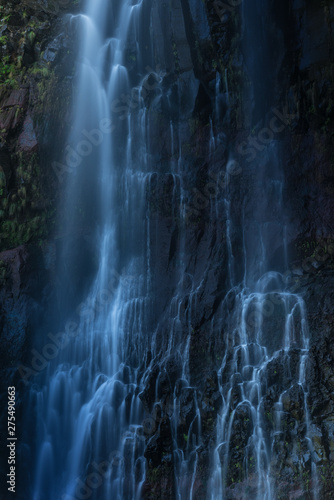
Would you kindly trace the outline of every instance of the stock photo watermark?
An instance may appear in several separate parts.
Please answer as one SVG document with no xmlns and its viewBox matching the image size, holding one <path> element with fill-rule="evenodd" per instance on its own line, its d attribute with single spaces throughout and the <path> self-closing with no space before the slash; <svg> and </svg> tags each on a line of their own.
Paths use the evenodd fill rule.
<svg viewBox="0 0 334 500">
<path fill-rule="evenodd" d="M 84 138 L 80 141 L 78 143 L 75 149 L 69 145 L 66 146 L 65 151 L 66 152 L 65 159 L 65 164 L 55 161 L 52 164 L 53 170 L 57 177 L 59 182 L 62 183 L 65 172 L 72 173 L 82 164 L 83 159 L 91 155 L 94 149 L 102 144 L 105 136 L 111 134 L 115 128 L 115 125 L 113 125 L 111 119 L 107 118 L 102 118 L 99 123 L 99 128 L 88 131 L 84 129 L 81 133 Z"/>
<path fill-rule="evenodd" d="M 283 283 L 286 285 L 289 294 L 298 294 L 301 290 L 302 286 L 308 283 L 309 279 L 308 275 L 309 271 L 316 269 L 319 265 L 323 264 L 334 256 L 334 243 L 327 244 L 324 242 L 320 242 L 313 251 L 312 254 L 304 258 L 300 266 L 300 273 L 305 273 L 305 275 L 297 276 L 295 275 L 293 270 L 287 270 L 282 276 Z M 275 306 L 280 306 L 282 303 L 282 295 L 278 292 L 266 293 L 266 297 L 259 302 L 255 304 L 255 310 L 253 309 L 251 314 L 247 317 L 246 322 L 251 327 L 256 327 L 261 325 L 264 317 L 271 317 L 275 311 Z"/>
<path fill-rule="evenodd" d="M 73 494 L 64 494 L 61 496 L 61 500 L 88 500 L 92 495 L 94 491 L 101 487 L 104 482 L 110 478 L 113 467 L 118 467 L 123 465 L 124 459 L 119 451 L 114 451 L 109 454 L 108 460 L 105 460 L 98 463 L 94 460 L 91 464 L 93 471 L 86 477 L 84 482 L 80 477 L 76 478 Z"/>
<path fill-rule="evenodd" d="M 114 469 L 125 466 L 125 458 L 119 450 L 115 450 L 110 453 L 107 459 L 100 462 L 92 461 L 91 466 L 92 470 L 84 480 L 78 476 L 75 481 L 75 485 L 71 494 L 63 494 L 60 500 L 88 500 L 98 488 L 102 486 L 104 482 L 110 480 Z M 171 415 L 174 411 L 174 406 L 170 403 L 158 402 L 154 408 L 152 414 L 143 420 L 142 425 L 143 433 L 135 435 L 137 447 L 141 442 L 144 446 L 154 434 L 159 430 L 159 426 L 166 414 Z"/>
<path fill-rule="evenodd" d="M 263 127 L 256 135 L 250 134 L 247 139 L 237 146 L 238 153 L 248 162 L 255 160 L 258 152 L 262 152 L 275 138 L 275 135 L 284 131 L 295 119 L 299 119 L 299 113 L 290 113 L 287 105 L 281 110 L 275 108 L 271 109 L 274 116 L 272 116 L 267 127 Z"/>
<path fill-rule="evenodd" d="M 21 378 L 26 385 L 30 382 L 30 378 L 44 371 L 52 360 L 56 358 L 69 344 L 71 340 L 79 336 L 81 332 L 82 323 L 87 325 L 101 309 L 105 307 L 112 302 L 120 282 L 121 278 L 120 274 L 114 270 L 110 281 L 107 288 L 99 291 L 93 301 L 88 299 L 80 304 L 77 308 L 77 312 L 80 318 L 79 322 L 69 320 L 66 322 L 64 330 L 55 334 L 51 333 L 47 335 L 49 341 L 39 352 L 36 348 L 31 349 L 32 358 L 29 366 L 19 365 L 18 372 Z"/>
<path fill-rule="evenodd" d="M 225 193 L 232 179 L 238 176 L 243 172 L 241 166 L 236 160 L 232 160 L 227 163 L 226 171 L 221 171 L 217 173 L 209 172 L 208 175 L 211 179 L 205 184 L 204 188 L 200 190 L 196 188 L 192 189 L 190 200 L 184 207 L 185 213 L 185 221 L 188 222 L 194 217 L 199 217 L 202 211 L 209 207 L 211 201 L 217 198 L 221 193 Z"/>
<path fill-rule="evenodd" d="M 52 168 L 59 182 L 64 183 L 64 174 L 75 172 L 82 163 L 84 159 L 89 157 L 103 142 L 106 136 L 110 136 L 116 127 L 111 118 L 105 117 L 99 121 L 99 127 L 89 130 L 83 129 L 81 132 L 82 137 L 75 146 L 71 145 L 66 145 L 63 163 L 55 160 L 52 164 Z M 145 69 L 147 73 L 142 82 L 142 86 L 132 88 L 131 93 L 126 94 L 122 93 L 119 98 L 115 99 L 111 104 L 110 109 L 112 117 L 116 117 L 123 122 L 132 110 L 138 109 L 148 97 L 151 92 L 156 89 L 159 84 L 160 76 L 159 77 L 160 68 L 159 64 L 154 71 L 149 65 Z"/>
<path fill-rule="evenodd" d="M 193 188 L 188 202 L 185 207 L 185 218 L 186 222 L 195 217 L 199 217 L 201 212 L 209 207 L 211 201 L 218 197 L 221 193 L 225 193 L 232 179 L 242 174 L 241 159 L 249 163 L 255 160 L 259 152 L 263 152 L 275 139 L 275 135 L 283 132 L 294 120 L 299 118 L 299 113 L 290 113 L 286 105 L 282 110 L 275 108 L 272 109 L 272 116 L 267 127 L 262 127 L 256 135 L 250 133 L 245 141 L 241 142 L 236 148 L 238 155 L 240 155 L 240 162 L 237 158 L 227 162 L 226 171 L 221 171 L 217 174 L 212 172 L 207 173 L 210 179 L 200 191 L 198 188 Z"/>
</svg>

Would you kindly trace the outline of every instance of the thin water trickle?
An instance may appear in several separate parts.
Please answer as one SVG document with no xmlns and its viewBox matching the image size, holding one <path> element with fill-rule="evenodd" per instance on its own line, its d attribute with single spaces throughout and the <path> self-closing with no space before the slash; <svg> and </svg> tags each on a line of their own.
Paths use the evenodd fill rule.
<svg viewBox="0 0 334 500">
<path fill-rule="evenodd" d="M 254 196 L 247 202 L 251 204 L 252 219 L 245 215 L 246 199 L 242 207 L 242 223 L 244 274 L 242 283 L 238 283 L 234 255 L 233 231 L 236 232 L 232 215 L 233 191 L 229 183 L 224 193 L 226 221 L 226 242 L 228 261 L 228 272 L 231 288 L 223 302 L 222 312 L 228 296 L 232 294 L 235 298 L 233 307 L 225 321 L 225 330 L 230 335 L 219 374 L 220 390 L 223 400 L 223 406 L 217 422 L 216 447 L 213 454 L 213 469 L 207 493 L 208 499 L 213 500 L 229 498 L 235 482 L 239 483 L 237 491 L 243 498 L 272 500 L 276 498 L 275 481 L 271 468 L 282 432 L 282 420 L 285 395 L 295 386 L 279 391 L 269 413 L 266 404 L 267 378 L 269 366 L 283 358 L 284 370 L 290 370 L 290 357 L 298 356 L 299 375 L 290 376 L 300 388 L 305 421 L 306 435 L 299 445 L 308 448 L 311 459 L 312 488 L 311 497 L 317 499 L 319 489 L 316 468 L 316 458 L 310 435 L 310 420 L 307 402 L 308 392 L 306 380 L 306 371 L 309 349 L 309 337 L 306 308 L 302 296 L 288 291 L 281 273 L 270 268 L 272 227 L 278 227 L 282 237 L 282 265 L 287 266 L 288 261 L 287 242 L 287 229 L 283 199 L 283 180 L 275 145 L 271 145 L 260 158 L 256 167 Z M 256 198 L 257 181 L 267 188 L 261 191 L 261 197 Z M 272 419 L 272 427 L 266 423 L 268 418 Z M 271 169 L 264 170 L 269 164 Z"/>
</svg>

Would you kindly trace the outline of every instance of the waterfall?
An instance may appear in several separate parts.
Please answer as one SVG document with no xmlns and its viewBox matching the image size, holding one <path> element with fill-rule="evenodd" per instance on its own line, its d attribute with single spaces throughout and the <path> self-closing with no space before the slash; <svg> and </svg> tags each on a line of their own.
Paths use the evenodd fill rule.
<svg viewBox="0 0 334 500">
<path fill-rule="evenodd" d="M 227 332 L 226 351 L 219 372 L 219 383 L 224 405 L 218 418 L 216 444 L 213 460 L 213 471 L 207 495 L 212 500 L 230 498 L 244 498 L 272 500 L 276 498 L 275 481 L 271 466 L 277 466 L 277 452 L 283 448 L 284 433 L 282 423 L 286 415 L 282 402 L 293 391 L 297 391 L 301 402 L 305 432 L 297 437 L 294 449 L 298 447 L 311 457 L 312 498 L 318 498 L 316 463 L 312 442 L 309 437 L 310 421 L 307 403 L 308 391 L 305 369 L 309 350 L 309 336 L 306 307 L 301 295 L 291 292 L 281 269 L 287 269 L 287 215 L 283 195 L 285 183 L 278 140 L 272 139 L 265 148 L 259 148 L 253 160 L 244 166 L 243 175 L 248 178 L 251 186 L 244 200 L 242 213 L 238 221 L 230 215 L 234 194 L 232 182 L 225 189 L 226 228 L 228 265 L 231 288 L 215 316 L 215 321 L 223 324 L 223 330 Z M 255 130 L 259 130 L 265 119 L 272 101 L 270 49 L 268 38 L 267 1 L 242 2 L 243 32 L 243 49 L 247 71 L 252 84 L 249 92 L 252 97 L 252 118 Z M 272 366 L 283 366 L 288 386 L 284 387 L 277 383 L 277 395 L 268 393 L 268 377 Z M 236 245 L 231 235 L 237 231 L 236 224 L 242 226 L 243 265 L 234 258 L 234 251 Z M 273 245 L 278 236 L 282 243 L 279 257 Z M 243 267 L 243 277 L 239 279 L 240 267 Z M 232 296 L 233 307 L 228 306 Z M 306 490 L 306 481 L 301 487 Z"/>
<path fill-rule="evenodd" d="M 105 500 L 139 500 L 146 495 L 147 481 L 155 482 L 159 470 L 147 460 L 150 451 L 169 477 L 161 486 L 176 500 L 222 500 L 230 497 L 231 484 L 240 498 L 275 500 L 273 472 L 287 422 L 285 409 L 291 392 L 298 395 L 305 431 L 295 442 L 311 459 L 314 500 L 317 496 L 316 462 L 309 431 L 307 365 L 310 339 L 303 296 L 290 291 L 284 274 L 288 261 L 288 214 L 283 202 L 285 182 L 278 141 L 274 140 L 235 176 L 238 161 L 232 144 L 227 144 L 225 128 L 233 114 L 234 91 L 228 70 L 216 71 L 210 85 L 205 86 L 189 67 L 183 18 L 185 2 L 174 2 L 173 19 L 181 33 L 161 33 L 167 3 L 148 0 L 87 0 L 84 14 L 69 16 L 69 25 L 80 34 L 72 127 L 65 150 L 67 171 L 62 223 L 65 234 L 83 233 L 94 257 L 89 279 L 81 281 L 75 277 L 76 257 L 68 241 L 62 244 L 59 272 L 60 292 L 58 308 L 65 325 L 64 332 L 56 336 L 57 353 L 32 384 L 28 402 L 36 419 L 32 451 L 33 465 L 31 495 L 32 500 Z M 255 5 L 267 3 L 251 1 L 242 5 L 244 29 L 244 56 L 253 86 L 248 92 L 252 97 L 251 121 L 255 129 L 264 119 L 271 99 L 270 78 L 264 78 L 259 58 L 268 61 L 268 51 L 262 51 L 264 28 L 256 17 Z M 218 346 L 219 371 L 212 378 L 207 402 L 196 385 L 202 374 L 196 372 L 196 335 L 204 323 L 209 354 Z M 268 391 L 268 373 L 275 373 L 276 365 L 284 366 L 285 388 L 279 380 L 276 394 Z M 202 171 L 192 161 L 203 147 Z M 206 107 L 202 126 L 197 109 L 204 101 Z M 210 471 L 208 479 L 202 481 L 204 460 Z M 202 135 L 198 145 L 192 138 L 199 128 Z M 169 61 L 167 38 L 176 62 Z M 209 440 L 207 413 L 213 423 Z M 205 183 L 205 198 L 196 186 Z M 238 195 L 242 201 L 236 210 L 234 204 Z M 174 54 L 182 50 L 182 62 Z M 203 14 L 203 4 L 197 2 L 198 9 Z M 93 231 L 84 232 L 86 222 Z"/>
<path fill-rule="evenodd" d="M 69 232 L 81 223 L 76 209 L 83 204 L 86 211 L 90 211 L 96 228 L 95 241 L 97 272 L 75 318 L 79 318 L 75 332 L 61 339 L 62 349 L 34 389 L 32 397 L 35 409 L 38 440 L 32 498 L 36 500 L 91 498 L 139 499 L 145 475 L 143 420 L 143 409 L 137 391 L 138 371 L 146 349 L 145 334 L 152 307 L 150 292 L 150 257 L 149 252 L 150 224 L 146 206 L 146 192 L 152 175 L 149 171 L 147 135 L 148 118 L 144 104 L 144 96 L 151 98 L 158 92 L 159 75 L 144 68 L 150 63 L 149 19 L 143 17 L 144 1 L 88 1 L 85 14 L 73 16 L 69 23 L 80 32 L 81 42 L 73 124 L 66 152 L 73 168 L 67 179 L 66 210 L 68 216 L 65 223 Z M 72 281 L 71 266 L 66 265 L 67 282 Z M 129 57 L 133 65 L 133 75 L 127 67 Z M 63 288 L 65 303 L 69 292 Z"/>
</svg>

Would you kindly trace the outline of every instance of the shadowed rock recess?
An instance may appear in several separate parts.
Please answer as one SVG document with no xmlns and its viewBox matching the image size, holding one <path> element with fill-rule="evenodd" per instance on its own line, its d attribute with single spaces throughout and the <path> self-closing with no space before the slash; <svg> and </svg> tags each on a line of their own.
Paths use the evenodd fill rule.
<svg viewBox="0 0 334 500">
<path fill-rule="evenodd" d="M 7 386 L 17 387 L 16 500 L 109 500 L 334 499 L 334 125 L 334 0 L 280 0 L 213 1 L 209 0 L 0 0 L 0 287 L 2 450 L 7 448 Z M 1 499 L 13 498 L 6 485 L 8 469 L 6 453 L 1 454 Z"/>
</svg>

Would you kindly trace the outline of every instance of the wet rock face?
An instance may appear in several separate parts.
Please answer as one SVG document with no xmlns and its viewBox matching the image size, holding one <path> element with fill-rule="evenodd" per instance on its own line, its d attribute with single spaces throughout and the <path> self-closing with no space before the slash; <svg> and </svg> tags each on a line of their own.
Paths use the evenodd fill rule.
<svg viewBox="0 0 334 500">
<path fill-rule="evenodd" d="M 12 250 L 0 252 L 0 362 L 1 368 L 0 401 L 1 407 L 7 409 L 8 396 L 7 389 L 9 385 L 15 386 L 17 391 L 16 406 L 17 421 L 21 422 L 21 415 L 24 410 L 23 399 L 26 388 L 18 371 L 18 367 L 23 365 L 30 368 L 33 355 L 31 349 L 36 346 L 34 342 L 32 333 L 37 332 L 41 339 L 45 334 L 45 329 L 41 327 L 43 323 L 50 329 L 55 319 L 51 314 L 50 306 L 55 300 L 50 283 L 54 283 L 54 263 L 52 259 L 53 250 L 52 245 L 47 244 L 42 248 L 34 245 L 18 247 Z M 7 431 L 6 422 L 3 418 L 1 425 L 1 445 L 6 446 L 5 442 Z M 5 471 L 7 467 L 7 458 L 2 455 L 0 463 L 1 470 Z M 17 432 L 20 439 L 25 427 L 21 426 Z"/>
<path fill-rule="evenodd" d="M 310 356 L 309 369 L 310 385 L 308 405 L 312 420 L 311 437 L 318 460 L 318 466 L 323 483 L 323 492 L 324 498 L 330 498 L 333 490 L 333 413 L 334 409 L 333 392 L 333 359 L 334 355 L 332 343 L 333 327 L 332 303 L 333 299 L 332 280 L 332 270 L 319 271 L 310 284 L 305 286 L 306 300 L 310 308 L 310 328 L 314 333 Z M 314 300 L 316 296 L 317 307 L 314 307 Z"/>
<path fill-rule="evenodd" d="M 4 364 L 6 364 L 6 356 L 11 363 L 15 365 L 15 361 L 19 360 L 22 355 L 25 342 L 26 316 L 26 304 L 21 295 L 22 282 L 23 274 L 22 270 L 27 260 L 27 253 L 25 248 L 22 247 L 14 250 L 1 253 L 1 281 L 2 285 L 1 292 L 2 297 L 1 304 L 1 320 L 1 329 L 2 333 L 1 338 L 2 359 Z"/>
<path fill-rule="evenodd" d="M 46 244 L 42 248 L 35 246 L 21 246 L 15 249 L 6 251 L 0 253 L 1 305 L 0 313 L 1 323 L 1 358 L 2 366 L 14 369 L 27 353 L 31 340 L 29 333 L 35 329 L 40 327 L 39 323 L 46 313 L 49 307 L 48 302 L 51 298 L 52 289 L 49 283 L 53 279 L 55 262 L 51 260 L 54 249 L 52 244 Z"/>
<path fill-rule="evenodd" d="M 68 27 L 60 22 L 59 16 L 64 14 L 64 8 L 52 13 L 46 7 L 44 11 L 39 2 L 18 3 L 14 2 L 6 2 L 1 11 L 2 19 L 0 25 L 2 32 L 1 54 L 2 58 L 0 105 L 0 149 L 1 153 L 0 178 L 0 225 L 1 231 L 0 250 L 6 250 L 29 242 L 48 239 L 54 222 L 55 212 L 55 202 L 59 194 L 59 183 L 52 166 L 51 160 L 59 149 L 59 144 L 64 143 L 67 131 L 74 64 L 75 36 L 69 34 Z"/>
<path fill-rule="evenodd" d="M 55 252 L 49 252 L 49 264 L 43 264 L 43 257 L 35 269 L 38 274 L 34 278 L 31 267 L 35 257 L 42 256 L 43 249 L 54 247 L 54 243 L 47 242 L 54 228 L 55 208 L 60 186 L 52 169 L 51 160 L 60 143 L 64 142 L 67 131 L 68 109 L 74 61 L 75 40 L 70 38 L 67 30 L 58 19 L 65 12 L 64 5 L 55 12 L 41 8 L 42 2 L 13 2 L 2 2 L 1 9 L 2 20 L 0 24 L 2 33 L 1 53 L 2 60 L 0 107 L 0 264 L 2 271 L 0 292 L 2 296 L 1 323 L 3 330 L 3 367 L 15 365 L 24 351 L 28 333 L 32 327 L 29 318 L 35 317 L 36 324 L 38 314 L 44 315 L 42 306 L 30 306 L 29 290 L 33 290 L 33 295 L 43 294 L 43 288 L 49 280 L 50 291 L 54 274 L 48 272 L 55 264 L 56 259 Z M 47 60 L 43 57 L 52 48 L 54 56 L 52 60 Z M 4 354 L 7 348 L 10 355 L 5 363 Z M 72 57 L 70 69 L 67 64 Z M 8 341 L 13 348 L 6 347 Z M 48 308 L 46 302 L 43 307 Z"/>
<path fill-rule="evenodd" d="M 208 42 L 218 69 L 226 68 L 230 92 L 231 115 L 229 129 L 223 127 L 219 132 L 227 134 L 226 140 L 236 144 L 237 158 L 242 167 L 242 175 L 232 180 L 230 187 L 234 194 L 231 215 L 234 225 L 232 240 L 235 261 L 242 262 L 242 238 L 237 227 L 241 218 L 242 200 L 246 201 L 246 218 L 254 216 L 253 193 L 260 197 L 263 186 L 255 180 L 252 171 L 260 162 L 267 168 L 273 168 L 266 155 L 274 142 L 281 156 L 285 176 L 283 192 L 284 218 L 289 228 L 287 236 L 288 271 L 284 260 L 282 221 L 277 219 L 277 207 L 273 200 L 268 208 L 271 215 L 270 251 L 273 266 L 288 274 L 291 291 L 302 294 L 308 309 L 311 349 L 305 371 L 308 388 L 307 396 L 298 382 L 301 368 L 300 336 L 301 320 L 296 314 L 296 344 L 287 355 L 282 351 L 268 364 L 261 377 L 263 429 L 271 436 L 277 428 L 277 415 L 280 410 L 281 434 L 274 438 L 270 465 L 273 482 L 280 498 L 306 498 L 318 487 L 323 498 L 331 498 L 333 458 L 333 376 L 332 359 L 333 293 L 332 269 L 333 207 L 331 163 L 329 156 L 333 114 L 333 94 L 328 84 L 332 70 L 328 49 L 321 51 L 322 44 L 332 47 L 332 33 L 327 28 L 332 21 L 333 5 L 329 8 L 310 2 L 281 3 L 267 2 L 265 10 L 266 30 L 270 48 L 276 55 L 270 67 L 272 83 L 276 91 L 268 96 L 261 116 L 255 116 L 252 110 L 257 89 L 242 91 L 242 75 L 253 78 L 243 66 L 240 13 L 239 8 L 220 10 L 209 0 L 205 5 L 206 23 L 195 1 L 190 3 L 191 17 L 186 19 L 181 31 L 191 40 L 188 30 L 192 20 L 197 19 L 200 27 L 196 33 L 199 50 Z M 182 125 L 180 140 L 185 145 L 183 181 L 190 194 L 195 187 L 197 195 L 188 197 L 192 209 L 185 235 L 186 246 L 193 251 L 187 255 L 192 276 L 204 278 L 199 289 L 200 299 L 189 313 L 190 295 L 184 294 L 184 310 L 192 317 L 189 350 L 189 371 L 192 388 L 182 387 L 173 395 L 181 406 L 177 411 L 179 445 L 182 449 L 181 435 L 187 435 L 195 413 L 194 398 L 195 394 L 201 418 L 202 444 L 198 454 L 201 465 L 196 478 L 198 489 L 196 498 L 205 499 L 210 475 L 209 465 L 222 398 L 227 396 L 224 386 L 234 377 L 231 400 L 231 411 L 236 411 L 231 433 L 232 450 L 229 459 L 227 498 L 255 498 L 257 483 L 254 473 L 257 459 L 252 446 L 251 426 L 252 418 L 247 407 L 240 406 L 240 383 L 251 380 L 253 375 L 250 367 L 244 367 L 242 373 L 235 373 L 233 351 L 227 347 L 231 341 L 227 320 L 213 333 L 210 328 L 210 319 L 213 311 L 219 310 L 225 319 L 235 308 L 233 293 L 227 296 L 228 284 L 227 250 L 223 243 L 226 233 L 224 222 L 213 221 L 201 195 L 213 171 L 226 169 L 227 157 L 224 142 L 215 144 L 220 153 L 210 158 L 203 145 L 209 139 L 205 121 L 210 113 L 207 100 L 213 80 L 212 72 L 202 73 L 192 52 L 194 71 L 202 86 L 197 95 L 198 126 L 192 137 L 187 126 Z M 280 349 L 285 323 L 284 305 L 269 289 L 267 298 L 273 305 L 273 311 L 263 319 L 263 341 L 271 354 Z M 161 218 L 162 230 L 170 256 L 177 255 L 179 234 L 170 222 L 166 232 L 163 225 L 167 214 L 156 202 L 154 215 Z M 221 394 L 213 377 L 207 386 L 205 381 L 212 371 L 219 369 L 226 353 L 225 371 L 221 375 L 223 389 Z M 280 132 L 273 132 L 273 140 L 261 142 L 262 132 L 274 124 L 273 118 L 280 120 Z M 149 397 L 152 381 L 146 381 L 144 390 L 146 407 L 151 412 Z M 312 478 L 312 459 L 317 463 L 319 484 Z M 243 464 L 246 456 L 250 466 L 248 480 L 244 478 Z M 162 272 L 168 259 L 166 254 L 156 264 Z M 189 324 L 181 318 L 183 336 L 189 333 Z M 225 102 L 221 102 L 220 127 L 224 122 Z M 162 327 L 159 341 L 162 347 L 167 331 Z M 249 148 L 246 156 L 245 148 L 237 149 L 246 139 Z M 219 451 L 222 461 L 228 451 L 222 446 Z M 315 451 L 310 457 L 309 438 Z M 171 260 L 167 271 L 172 275 L 173 269 Z M 242 280 L 242 263 L 237 270 Z M 168 417 L 174 414 L 169 406 Z M 261 213 L 255 215 L 261 221 Z"/>
<path fill-rule="evenodd" d="M 5 410 L 7 406 L 6 387 L 11 384 L 16 385 L 18 391 L 17 404 L 17 417 L 22 415 L 22 400 L 26 389 L 16 369 L 21 364 L 31 367 L 33 333 L 40 339 L 44 339 L 47 331 L 57 319 L 50 312 L 55 301 L 55 286 L 56 244 L 50 240 L 54 227 L 56 201 L 59 195 L 59 183 L 52 169 L 51 160 L 60 143 L 64 144 L 67 131 L 68 109 L 72 88 L 72 78 L 74 63 L 75 42 L 69 40 L 68 32 L 59 19 L 65 11 L 63 7 L 53 10 L 43 9 L 48 2 L 31 1 L 23 2 L 13 1 L 1 2 L 0 42 L 1 65 L 0 86 L 0 308 L 1 407 Z M 53 48 L 54 59 L 45 60 L 44 55 L 49 52 L 47 47 Z M 2 440 L 7 433 L 1 430 Z M 57 37 L 63 32 L 61 40 Z"/>
</svg>

